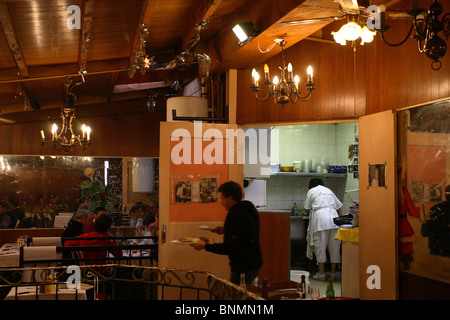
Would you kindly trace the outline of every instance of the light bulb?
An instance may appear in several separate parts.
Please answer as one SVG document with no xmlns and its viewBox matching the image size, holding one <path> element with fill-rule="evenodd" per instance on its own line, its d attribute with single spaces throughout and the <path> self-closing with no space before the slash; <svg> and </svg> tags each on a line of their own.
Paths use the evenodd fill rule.
<svg viewBox="0 0 450 320">
<path fill-rule="evenodd" d="M 256 86 L 257 84 L 257 73 L 255 69 L 253 68 L 252 72 L 253 84 L 254 85 Z"/>
<path fill-rule="evenodd" d="M 376 33 L 375 31 L 371 31 L 371 30 L 366 27 L 368 26 L 364 26 L 362 29 L 360 37 L 361 37 L 361 45 L 364 45 L 364 43 L 371 43 L 373 40 Z"/>
<path fill-rule="evenodd" d="M 352 21 L 341 27 L 340 32 L 342 32 L 343 35 L 345 40 L 350 41 L 354 41 L 358 39 L 360 37 L 361 33 L 361 26 L 356 23 Z"/>
<path fill-rule="evenodd" d="M 275 76 L 273 80 L 273 84 L 276 85 L 279 83 L 279 80 L 277 76 Z"/>
<path fill-rule="evenodd" d="M 307 83 L 313 83 L 313 70 L 311 66 L 308 66 L 307 70 L 307 74 L 308 78 L 307 79 Z"/>
<path fill-rule="evenodd" d="M 248 37 L 244 30 L 242 29 L 240 25 L 237 25 L 232 29 L 235 34 L 238 38 L 240 42 L 244 42 Z"/>
<path fill-rule="evenodd" d="M 297 74 L 296 76 L 295 74 L 294 81 L 296 89 L 298 89 L 298 85 L 300 81 L 300 79 Z"/>
<path fill-rule="evenodd" d="M 343 35 L 341 31 L 336 32 L 332 31 L 334 32 L 331 32 L 333 36 L 335 41 L 341 45 L 345 46 L 346 44 L 346 40 L 345 40 Z"/>
</svg>

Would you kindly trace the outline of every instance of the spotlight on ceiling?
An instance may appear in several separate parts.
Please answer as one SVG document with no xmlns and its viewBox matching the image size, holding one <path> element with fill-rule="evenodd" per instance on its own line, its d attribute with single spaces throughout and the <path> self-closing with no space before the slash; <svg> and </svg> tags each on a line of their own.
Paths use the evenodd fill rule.
<svg viewBox="0 0 450 320">
<path fill-rule="evenodd" d="M 245 22 L 243 23 L 239 23 L 234 26 L 232 30 L 235 34 L 239 40 L 239 45 L 243 45 L 249 43 L 255 37 L 260 33 L 258 31 L 254 29 L 254 26 L 252 22 Z"/>
</svg>

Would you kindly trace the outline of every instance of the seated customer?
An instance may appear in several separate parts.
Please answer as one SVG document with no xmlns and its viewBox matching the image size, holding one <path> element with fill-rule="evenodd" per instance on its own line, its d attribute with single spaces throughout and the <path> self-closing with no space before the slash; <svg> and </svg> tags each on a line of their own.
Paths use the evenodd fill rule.
<svg viewBox="0 0 450 320">
<path fill-rule="evenodd" d="M 109 230 L 112 224 L 112 217 L 108 215 L 101 215 L 96 219 L 94 227 L 95 231 L 88 233 L 84 233 L 76 237 L 76 239 L 66 241 L 64 245 L 67 246 L 117 246 L 116 242 L 111 239 L 108 239 L 109 234 Z M 105 250 L 85 251 L 85 258 L 88 259 L 86 264 L 105 264 L 109 251 L 114 257 L 121 257 L 122 255 L 121 250 Z M 103 239 L 89 239 L 91 238 L 105 238 Z"/>
<path fill-rule="evenodd" d="M 149 213 L 145 217 L 142 222 L 142 225 L 138 225 L 136 228 L 137 234 L 140 236 L 158 236 L 158 214 Z M 155 244 L 157 243 L 157 239 L 144 239 L 144 241 L 140 243 L 143 244 Z"/>
<path fill-rule="evenodd" d="M 5 200 L 1 200 L 0 203 L 0 228 L 2 229 L 15 228 L 15 227 L 17 223 L 18 219 L 14 212 L 10 208 L 9 203 Z"/>
<path fill-rule="evenodd" d="M 80 209 L 82 210 L 77 211 L 72 218 L 68 224 L 68 225 L 64 230 L 61 237 L 61 242 L 63 246 L 65 242 L 65 238 L 73 238 L 79 236 L 79 235 L 84 233 L 85 227 L 86 229 L 91 219 L 91 213 L 90 211 L 85 209 Z"/>
<path fill-rule="evenodd" d="M 103 207 L 97 207 L 92 213 L 92 217 L 88 227 L 84 230 L 84 233 L 87 233 L 95 231 L 94 227 L 95 223 L 95 221 L 99 216 L 107 213 L 106 209 Z"/>
</svg>

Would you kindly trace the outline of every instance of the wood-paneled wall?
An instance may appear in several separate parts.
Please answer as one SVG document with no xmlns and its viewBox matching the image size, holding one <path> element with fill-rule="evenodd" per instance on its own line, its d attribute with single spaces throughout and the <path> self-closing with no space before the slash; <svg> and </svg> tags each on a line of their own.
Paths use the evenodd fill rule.
<svg viewBox="0 0 450 320">
<path fill-rule="evenodd" d="M 92 143 L 91 147 L 86 150 L 77 147 L 69 155 L 76 156 L 100 156 L 123 157 L 159 157 L 159 125 L 160 121 L 165 121 L 166 116 L 165 111 L 148 112 L 125 114 L 119 114 L 115 116 L 101 116 L 74 120 L 74 131 L 81 132 L 76 128 L 80 128 L 82 121 L 92 128 L 91 139 Z M 45 130 L 48 141 L 50 136 L 51 121 L 45 121 L 8 125 L 0 125 L 0 154 L 33 155 L 64 155 L 63 151 L 55 151 L 48 147 L 41 146 L 40 141 L 40 130 Z"/>
<path fill-rule="evenodd" d="M 442 67 L 438 72 L 431 69 L 431 60 L 418 50 L 417 41 L 410 39 L 404 44 L 398 47 L 390 47 L 382 41 L 379 33 L 374 42 L 363 46 L 357 44 L 355 52 L 349 43 L 347 46 L 305 40 L 285 50 L 286 63 L 291 62 L 294 69 L 294 74 L 298 74 L 301 80 L 299 88 L 304 90 L 307 65 L 313 65 L 315 88 L 311 101 L 293 104 L 289 103 L 284 107 L 277 105 L 270 99 L 264 103 L 256 101 L 250 88 L 252 67 L 238 71 L 238 95 L 237 122 L 241 124 L 247 123 L 316 120 L 352 118 L 387 110 L 400 108 L 449 97 L 450 93 L 450 52 L 442 60 Z M 409 20 L 393 20 L 386 22 L 392 27 L 385 34 L 385 38 L 392 43 L 397 43 L 405 38 L 411 25 Z M 280 73 L 278 68 L 281 64 L 281 54 L 266 61 L 270 69 L 271 78 Z M 330 32 L 339 30 L 339 22 L 330 25 L 324 29 L 324 37 L 332 39 Z M 450 3 L 441 1 L 445 12 L 450 12 Z M 420 1 L 421 7 L 427 8 L 432 1 Z M 263 65 L 254 66 L 263 77 Z M 276 46 L 273 50 L 281 50 Z"/>
</svg>

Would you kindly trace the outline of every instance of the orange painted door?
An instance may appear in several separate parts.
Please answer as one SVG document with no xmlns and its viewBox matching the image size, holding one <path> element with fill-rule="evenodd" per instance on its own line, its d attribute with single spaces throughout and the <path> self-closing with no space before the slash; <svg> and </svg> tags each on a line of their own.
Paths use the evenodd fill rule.
<svg viewBox="0 0 450 320">
<path fill-rule="evenodd" d="M 235 135 L 240 129 L 238 125 L 226 124 L 216 124 L 197 122 L 162 122 L 160 132 L 159 202 L 160 228 L 159 255 L 159 267 L 211 272 L 220 277 L 229 279 L 229 269 L 228 256 L 215 254 L 204 251 L 196 251 L 192 246 L 175 243 L 181 238 L 188 237 L 196 238 L 205 237 L 213 241 L 223 242 L 223 237 L 204 228 L 223 225 L 227 211 L 219 204 L 217 189 L 222 183 L 231 180 L 243 184 L 243 164 L 235 157 L 242 149 L 240 142 Z M 228 154 L 233 155 L 233 159 L 228 159 Z"/>
</svg>

